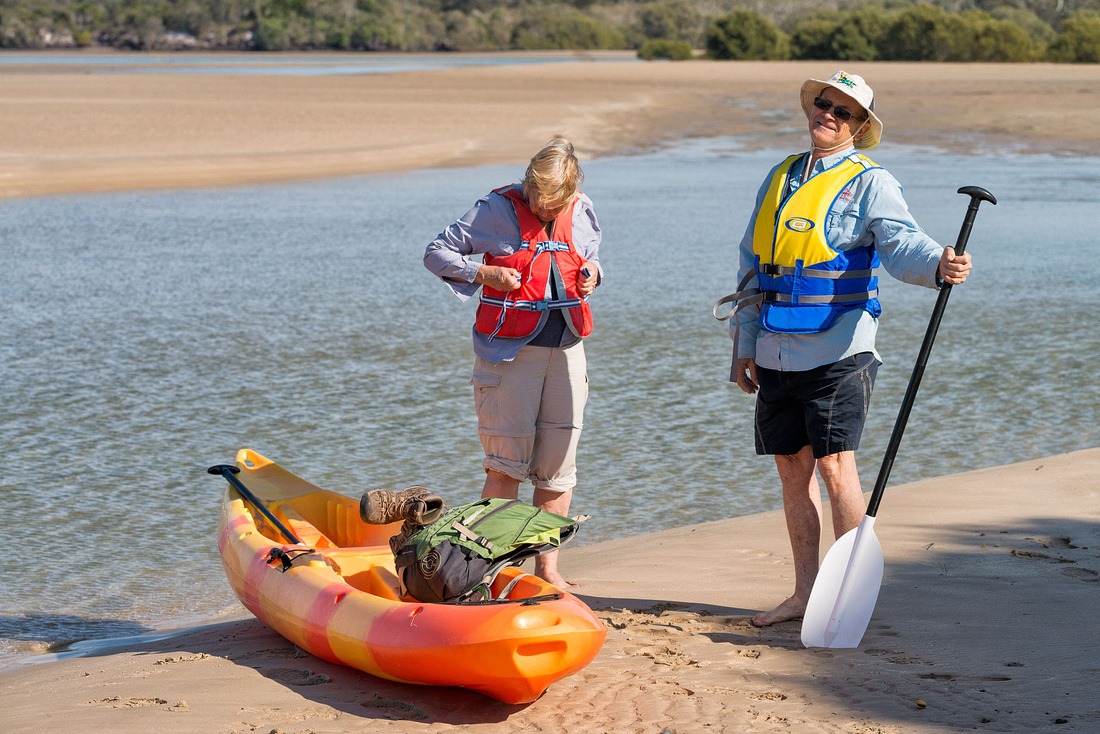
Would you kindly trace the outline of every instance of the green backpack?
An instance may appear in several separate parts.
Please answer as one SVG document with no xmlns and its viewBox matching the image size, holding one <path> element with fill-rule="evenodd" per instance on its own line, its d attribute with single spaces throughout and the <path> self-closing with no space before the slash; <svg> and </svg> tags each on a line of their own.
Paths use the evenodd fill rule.
<svg viewBox="0 0 1100 734">
<path fill-rule="evenodd" d="M 517 500 L 486 498 L 448 510 L 434 522 L 415 532 L 395 554 L 395 565 L 405 591 L 421 602 L 468 602 L 492 600 L 491 584 L 501 569 L 519 564 L 528 558 L 557 549 L 573 537 L 584 518 L 573 519 L 547 512 Z M 507 595 L 509 588 L 499 594 L 498 599 Z"/>
</svg>

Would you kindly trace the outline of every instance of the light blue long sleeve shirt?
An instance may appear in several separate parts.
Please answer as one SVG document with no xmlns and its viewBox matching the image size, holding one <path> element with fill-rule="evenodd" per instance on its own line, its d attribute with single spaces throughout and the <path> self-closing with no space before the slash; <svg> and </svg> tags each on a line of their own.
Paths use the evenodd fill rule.
<svg viewBox="0 0 1100 734">
<path fill-rule="evenodd" d="M 491 193 L 481 199 L 462 217 L 437 236 L 427 247 L 424 257 L 424 266 L 444 281 L 463 303 L 474 295 L 481 286 L 473 281 L 480 266 L 472 257 L 487 254 L 497 257 L 513 254 L 521 245 L 522 240 L 519 222 L 512 201 L 501 194 Z M 603 272 L 599 262 L 598 251 L 602 236 L 591 200 L 579 192 L 574 208 L 573 219 L 573 242 L 578 255 L 595 264 L 597 271 L 597 285 L 602 282 Z M 520 350 L 530 342 L 546 323 L 549 312 L 542 312 L 538 327 L 530 337 L 518 338 L 489 337 L 473 328 L 473 343 L 475 354 L 496 364 L 513 360 Z M 569 346 L 580 340 L 566 328 L 559 347 Z"/>
<path fill-rule="evenodd" d="M 825 221 L 825 232 L 829 246 L 838 251 L 846 251 L 873 244 L 884 268 L 895 278 L 907 283 L 937 288 L 937 271 L 943 248 L 924 232 L 913 219 L 903 198 L 901 185 L 884 169 L 876 168 L 856 177 L 841 193 L 831 207 Z M 754 358 L 758 366 L 780 371 L 802 371 L 829 364 L 861 352 L 871 352 L 881 361 L 875 347 L 878 320 L 864 309 L 844 312 L 827 331 L 811 334 L 788 334 L 763 330 L 759 323 L 759 304 L 739 311 L 730 327 L 731 338 L 737 339 L 737 358 Z M 740 246 L 739 282 L 755 267 L 753 236 L 757 217 L 772 179 L 780 165 L 769 172 L 758 192 L 755 207 Z M 811 170 L 812 177 L 856 152 L 850 147 L 819 160 Z M 808 156 L 794 163 L 791 175 L 791 193 L 800 185 L 802 171 Z M 753 277 L 745 287 L 757 287 L 757 278 Z"/>
</svg>

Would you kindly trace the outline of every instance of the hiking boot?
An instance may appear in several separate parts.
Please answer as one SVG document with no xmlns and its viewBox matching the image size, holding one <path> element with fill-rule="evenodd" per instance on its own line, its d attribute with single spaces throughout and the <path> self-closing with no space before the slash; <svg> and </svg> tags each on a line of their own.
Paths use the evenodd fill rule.
<svg viewBox="0 0 1100 734">
<path fill-rule="evenodd" d="M 444 510 L 444 504 L 442 499 L 422 486 L 413 486 L 399 492 L 379 489 L 367 491 L 360 501 L 360 517 L 369 524 L 387 524 L 400 521 L 420 526 L 427 525 L 437 520 Z"/>
</svg>

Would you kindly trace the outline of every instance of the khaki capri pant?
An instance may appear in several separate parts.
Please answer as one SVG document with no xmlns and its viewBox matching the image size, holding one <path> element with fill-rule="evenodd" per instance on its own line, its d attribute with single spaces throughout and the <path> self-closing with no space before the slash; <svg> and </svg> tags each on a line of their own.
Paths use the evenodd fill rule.
<svg viewBox="0 0 1100 734">
<path fill-rule="evenodd" d="M 476 357 L 471 383 L 474 387 L 479 436 L 485 453 L 483 467 L 521 481 L 529 479 L 535 488 L 556 492 L 566 492 L 576 486 L 576 451 L 583 424 L 583 411 L 589 394 L 583 341 L 564 348 L 524 346 L 513 361 L 497 364 Z"/>
</svg>

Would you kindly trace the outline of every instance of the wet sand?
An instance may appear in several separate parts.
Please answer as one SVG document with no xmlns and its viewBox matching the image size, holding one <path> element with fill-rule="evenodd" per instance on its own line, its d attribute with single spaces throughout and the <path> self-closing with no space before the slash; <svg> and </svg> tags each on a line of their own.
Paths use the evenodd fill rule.
<svg viewBox="0 0 1100 734">
<path fill-rule="evenodd" d="M 548 138 L 559 133 L 571 138 L 584 158 L 647 149 L 684 136 L 742 135 L 746 145 L 802 150 L 806 135 L 796 92 L 805 78 L 826 78 L 840 66 L 832 62 L 603 62 L 484 66 L 442 71 L 319 77 L 265 75 L 82 73 L 78 68 L 7 65 L 0 70 L 0 96 L 4 133 L 0 140 L 0 197 L 111 190 L 248 184 L 421 168 L 525 162 Z M 885 121 L 885 141 L 994 154 L 1023 151 L 1100 155 L 1100 65 L 867 63 L 846 65 L 867 78 L 876 90 L 878 115 Z"/>
<path fill-rule="evenodd" d="M 561 551 L 563 571 L 610 629 L 604 649 L 588 668 L 551 686 L 539 700 L 527 705 L 506 705 L 462 689 L 420 687 L 385 681 L 311 657 L 254 619 L 211 626 L 159 641 L 46 664 L 20 664 L 1 673 L 0 729 L 9 734 L 56 732 L 280 732 L 288 734 L 351 732 L 496 732 L 647 733 L 827 732 L 841 734 L 897 734 L 978 731 L 1097 731 L 1100 709 L 1093 694 L 1100 679 L 1100 619 L 1095 610 L 1100 580 L 1100 448 L 928 480 L 887 490 L 875 529 L 885 555 L 886 570 L 874 616 L 860 647 L 849 650 L 807 649 L 801 645 L 797 620 L 757 630 L 747 620 L 787 595 L 794 581 L 781 511 L 725 520 Z"/>
</svg>

